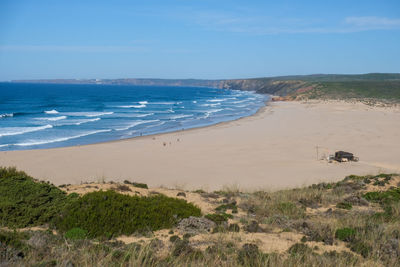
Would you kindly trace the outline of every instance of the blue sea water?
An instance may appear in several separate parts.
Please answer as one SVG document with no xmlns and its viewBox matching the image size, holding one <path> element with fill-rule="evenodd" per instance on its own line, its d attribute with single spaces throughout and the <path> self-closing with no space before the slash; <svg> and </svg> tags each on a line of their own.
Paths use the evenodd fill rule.
<svg viewBox="0 0 400 267">
<path fill-rule="evenodd" d="M 166 87 L 111 85 L 34 84 L 0 83 L 0 150 L 18 150 L 48 148 L 88 144 L 180 130 L 210 125 L 255 114 L 260 107 L 264 106 L 267 96 L 245 91 L 228 90 L 211 88 L 183 87 Z"/>
</svg>

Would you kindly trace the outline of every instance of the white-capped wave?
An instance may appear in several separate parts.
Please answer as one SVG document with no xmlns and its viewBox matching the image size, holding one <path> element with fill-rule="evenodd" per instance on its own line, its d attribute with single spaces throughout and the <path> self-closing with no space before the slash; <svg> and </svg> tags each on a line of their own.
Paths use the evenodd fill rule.
<svg viewBox="0 0 400 267">
<path fill-rule="evenodd" d="M 149 113 L 145 114 L 139 114 L 132 117 L 145 117 L 150 116 L 155 114 L 153 113 Z"/>
<path fill-rule="evenodd" d="M 202 104 L 199 106 L 210 107 L 215 107 L 221 105 L 221 103 L 214 103 L 212 104 Z"/>
<path fill-rule="evenodd" d="M 105 130 L 100 130 L 88 132 L 81 134 L 73 136 L 58 138 L 54 139 L 42 140 L 30 140 L 29 142 L 13 144 L 16 146 L 31 146 L 47 144 L 52 143 L 67 141 L 69 140 L 87 136 L 96 134 L 101 133 L 113 131 L 111 129 L 107 129 Z"/>
<path fill-rule="evenodd" d="M 192 117 L 194 115 L 178 115 L 170 117 L 170 119 L 177 119 L 189 117 Z"/>
<path fill-rule="evenodd" d="M 53 109 L 54 110 L 45 111 L 46 114 L 58 114 L 59 112 L 57 110 Z"/>
<path fill-rule="evenodd" d="M 172 105 L 177 103 L 175 102 L 152 102 L 149 104 L 158 105 Z"/>
<path fill-rule="evenodd" d="M 160 126 L 166 123 L 165 121 L 163 122 L 162 122 L 155 124 L 147 126 L 144 127 L 146 128 L 151 128 Z"/>
<path fill-rule="evenodd" d="M 0 128 L 0 137 L 5 136 L 10 136 L 23 134 L 31 132 L 39 131 L 51 128 L 54 126 L 50 125 L 44 125 L 46 126 L 34 127 L 10 127 Z"/>
<path fill-rule="evenodd" d="M 224 109 L 216 109 L 212 110 L 205 112 L 205 117 L 203 118 L 208 118 L 212 113 L 216 113 L 223 110 Z"/>
<path fill-rule="evenodd" d="M 151 123 L 152 122 L 156 122 L 160 120 L 139 120 L 134 122 L 133 122 L 128 125 L 125 126 L 121 128 L 115 128 L 114 130 L 118 131 L 122 131 L 127 130 L 141 124 Z"/>
<path fill-rule="evenodd" d="M 57 126 L 62 126 L 75 125 L 79 125 L 91 122 L 93 122 L 101 120 L 101 118 L 96 118 L 92 119 L 87 119 L 77 120 L 73 120 L 69 122 L 67 120 L 65 123 L 54 125 Z"/>
<path fill-rule="evenodd" d="M 244 100 L 234 101 L 230 103 L 236 104 L 246 102 L 249 100 L 247 99 Z"/>
<path fill-rule="evenodd" d="M 0 114 L 0 118 L 12 117 L 15 115 L 12 113 L 8 113 L 10 114 Z"/>
<path fill-rule="evenodd" d="M 63 120 L 67 118 L 67 116 L 60 116 L 58 117 L 48 117 L 34 118 L 37 120 L 41 120 L 54 121 Z"/>
<path fill-rule="evenodd" d="M 142 105 L 148 104 L 148 101 L 139 101 L 138 103 Z"/>
<path fill-rule="evenodd" d="M 198 102 L 196 101 L 191 101 L 195 104 Z"/>
<path fill-rule="evenodd" d="M 147 106 L 145 104 L 141 104 L 139 105 L 126 105 L 118 106 L 118 108 L 143 108 Z"/>
<path fill-rule="evenodd" d="M 62 113 L 68 116 L 73 116 L 92 117 L 96 117 L 101 116 L 114 114 L 114 112 L 65 112 L 67 113 Z"/>
<path fill-rule="evenodd" d="M 210 99 L 205 101 L 209 102 L 222 102 L 226 100 L 227 99 Z"/>
</svg>

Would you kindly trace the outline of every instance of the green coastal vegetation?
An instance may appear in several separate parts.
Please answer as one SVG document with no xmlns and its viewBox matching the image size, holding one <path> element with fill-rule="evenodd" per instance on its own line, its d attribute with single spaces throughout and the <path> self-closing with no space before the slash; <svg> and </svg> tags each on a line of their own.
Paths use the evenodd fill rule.
<svg viewBox="0 0 400 267">
<path fill-rule="evenodd" d="M 365 176 L 349 176 L 339 182 L 314 184 L 307 187 L 270 192 L 266 191 L 242 192 L 237 189 L 228 189 L 212 192 L 200 190 L 180 194 L 179 198 L 154 193 L 147 196 L 128 195 L 129 190 L 116 186 L 114 190 L 98 190 L 79 195 L 48 183 L 36 180 L 24 173 L 13 168 L 0 168 L 0 262 L 11 265 L 48 266 L 79 266 L 83 265 L 108 266 L 325 266 L 400 266 L 400 176 L 396 174 L 385 174 Z M 285 251 L 266 251 L 261 243 L 247 238 L 256 233 L 266 241 L 271 237 L 285 235 L 292 236 L 292 240 L 282 238 L 276 242 L 289 242 Z M 214 207 L 213 213 L 202 213 L 200 208 L 184 199 L 189 194 L 200 196 L 203 201 Z M 195 232 L 199 222 L 213 226 L 207 232 Z M 125 243 L 115 239 L 122 235 L 138 238 L 135 242 Z M 162 236 L 156 234 L 161 228 L 166 230 Z M 186 220 L 189 231 L 181 224 Z M 134 186 L 126 182 L 122 186 Z"/>
</svg>

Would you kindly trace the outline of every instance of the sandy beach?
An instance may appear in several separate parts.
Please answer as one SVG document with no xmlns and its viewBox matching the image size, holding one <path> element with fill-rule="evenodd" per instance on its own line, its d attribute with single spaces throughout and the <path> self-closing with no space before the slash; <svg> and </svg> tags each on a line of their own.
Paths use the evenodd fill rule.
<svg viewBox="0 0 400 267">
<path fill-rule="evenodd" d="M 165 186 L 175 188 L 214 190 L 227 186 L 239 187 L 244 190 L 264 189 L 269 190 L 306 185 L 323 181 L 337 181 L 350 174 L 375 174 L 379 172 L 400 172 L 400 108 L 371 107 L 360 103 L 333 102 L 272 102 L 253 116 L 213 126 L 177 132 L 91 145 L 39 150 L 0 152 L 0 166 L 14 166 L 41 180 L 47 180 L 57 184 L 76 184 L 93 181 L 122 181 L 126 179 L 146 183 L 152 187 Z M 317 160 L 317 150 L 319 159 L 332 153 L 337 150 L 350 151 L 360 158 L 360 162 L 342 163 L 329 163 L 324 160 Z"/>
</svg>

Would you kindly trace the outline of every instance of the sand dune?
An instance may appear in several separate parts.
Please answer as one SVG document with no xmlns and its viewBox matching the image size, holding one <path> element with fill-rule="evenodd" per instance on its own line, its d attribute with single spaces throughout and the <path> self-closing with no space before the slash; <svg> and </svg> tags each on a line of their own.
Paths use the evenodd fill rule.
<svg viewBox="0 0 400 267">
<path fill-rule="evenodd" d="M 254 116 L 209 127 L 178 132 L 92 145 L 40 150 L 0 152 L 0 166 L 15 166 L 38 178 L 48 180 L 56 184 L 77 183 L 84 181 L 112 180 L 117 181 L 128 179 L 146 183 L 153 186 L 183 187 L 187 189 L 202 188 L 208 190 L 216 189 L 226 186 L 239 186 L 244 189 L 273 189 L 298 186 L 323 181 L 339 180 L 349 174 L 373 174 L 379 172 L 400 172 L 400 108 L 386 108 L 372 107 L 359 103 L 353 104 L 341 102 L 275 102 L 269 104 Z M 329 163 L 317 159 L 317 145 L 319 158 L 337 150 L 346 150 L 354 153 L 360 158 L 360 162 L 344 163 Z"/>
</svg>

